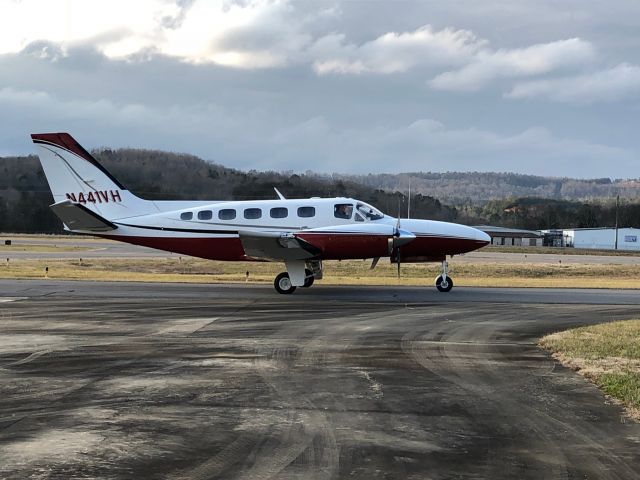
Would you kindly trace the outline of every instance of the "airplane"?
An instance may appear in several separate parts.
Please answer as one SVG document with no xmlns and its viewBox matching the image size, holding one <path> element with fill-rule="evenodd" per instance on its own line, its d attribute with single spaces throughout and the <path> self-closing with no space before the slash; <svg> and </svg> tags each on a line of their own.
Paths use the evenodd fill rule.
<svg viewBox="0 0 640 480">
<path fill-rule="evenodd" d="M 401 262 L 441 262 L 442 268 L 434 283 L 439 292 L 449 292 L 453 286 L 446 257 L 473 251 L 488 244 L 491 238 L 484 232 L 471 227 L 453 223 L 416 219 L 402 219 L 386 215 L 367 203 L 351 198 L 325 198 L 287 199 L 275 188 L 278 199 L 245 201 L 195 201 L 145 200 L 132 194 L 68 133 L 42 133 L 31 135 L 54 199 L 50 207 L 63 223 L 65 230 L 207 259 L 229 261 L 283 261 L 287 270 L 275 277 L 274 286 L 279 294 L 291 294 L 299 287 L 310 287 L 316 279 L 323 278 L 323 260 L 372 259 L 371 269 L 375 268 L 380 258 L 388 258 L 397 264 L 399 276 Z"/>
</svg>

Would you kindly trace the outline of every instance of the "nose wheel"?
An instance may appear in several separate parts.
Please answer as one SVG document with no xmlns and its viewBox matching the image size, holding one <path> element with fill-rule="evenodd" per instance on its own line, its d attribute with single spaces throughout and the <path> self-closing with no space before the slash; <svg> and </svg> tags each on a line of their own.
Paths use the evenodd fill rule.
<svg viewBox="0 0 640 480">
<path fill-rule="evenodd" d="M 448 275 L 448 262 L 443 260 L 442 265 L 442 272 L 436 279 L 435 284 L 438 291 L 443 292 L 449 292 L 453 287 L 453 281 Z"/>
</svg>

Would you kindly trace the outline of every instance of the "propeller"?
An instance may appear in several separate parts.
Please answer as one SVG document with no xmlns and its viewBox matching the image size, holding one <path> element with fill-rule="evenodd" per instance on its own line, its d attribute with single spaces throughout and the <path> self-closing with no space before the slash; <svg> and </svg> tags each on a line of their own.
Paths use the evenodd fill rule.
<svg viewBox="0 0 640 480">
<path fill-rule="evenodd" d="M 395 260 L 397 265 L 397 275 L 400 279 L 401 261 L 401 253 L 400 248 L 401 244 L 400 240 L 401 236 L 400 206 L 400 200 L 398 203 L 398 214 L 392 237 L 388 239 L 389 245 L 389 254 L 393 260 L 395 256 Z"/>
<path fill-rule="evenodd" d="M 396 248 L 396 255 L 397 271 L 397 275 L 398 279 L 400 279 L 401 269 L 401 253 L 400 246 L 399 244 Z M 395 239 L 399 239 L 401 234 L 400 231 L 400 208 L 399 208 L 397 220 L 395 229 L 394 234 Z"/>
<path fill-rule="evenodd" d="M 397 275 L 400 279 L 401 267 L 401 247 L 410 242 L 416 238 L 414 234 L 408 231 L 402 230 L 401 226 L 400 211 L 400 202 L 399 204 L 398 215 L 392 236 L 388 240 L 388 251 L 393 262 L 394 258 L 397 266 Z"/>
</svg>

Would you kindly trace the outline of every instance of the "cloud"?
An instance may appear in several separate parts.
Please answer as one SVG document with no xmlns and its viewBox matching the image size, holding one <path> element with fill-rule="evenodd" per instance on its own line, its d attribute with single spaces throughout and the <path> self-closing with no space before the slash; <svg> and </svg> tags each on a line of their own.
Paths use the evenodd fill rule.
<svg viewBox="0 0 640 480">
<path fill-rule="evenodd" d="M 471 30 L 448 27 L 438 29 L 428 24 L 412 30 L 383 30 L 372 39 L 354 43 L 349 34 L 338 31 L 333 26 L 341 14 L 340 4 L 314 3 L 300 4 L 287 0 L 139 0 L 133 5 L 125 0 L 86 3 L 80 0 L 68 0 L 66 8 L 59 8 L 55 2 L 42 3 L 35 0 L 25 0 L 20 2 L 10 2 L 0 18 L 0 53 L 15 53 L 43 43 L 58 46 L 60 56 L 79 46 L 96 49 L 108 58 L 140 61 L 152 55 L 172 56 L 186 62 L 200 64 L 209 63 L 244 69 L 281 68 L 292 65 L 310 65 L 317 74 L 402 74 L 417 68 L 424 75 L 436 75 L 429 84 L 435 89 L 460 91 L 481 89 L 496 78 L 533 76 L 582 64 L 594 58 L 591 43 L 575 38 L 516 49 L 496 49 Z"/>
<path fill-rule="evenodd" d="M 365 21 L 361 3 L 348 1 L 296 2 L 288 0 L 218 0 L 62 1 L 10 0 L 3 2 L 0 33 L 0 151 L 12 153 L 33 153 L 27 134 L 35 130 L 68 130 L 89 148 L 102 146 L 154 148 L 188 152 L 238 168 L 359 172 L 423 170 L 504 170 L 555 175 L 628 176 L 640 150 L 635 124 L 638 102 L 614 103 L 637 95 L 640 44 L 633 20 L 640 8 L 615 0 L 606 5 L 587 0 L 576 17 L 576 10 L 549 0 L 534 3 L 462 0 L 454 8 L 450 2 L 405 2 L 400 9 L 395 1 L 368 2 Z M 517 101 L 513 99 L 545 99 L 550 101 Z"/>
<path fill-rule="evenodd" d="M 288 0 L 251 0 L 240 2 L 221 0 L 139 0 L 133 3 L 126 0 L 114 0 L 107 2 L 87 2 L 80 0 L 68 0 L 62 9 L 58 2 L 40 2 L 36 0 L 24 0 L 19 2 L 5 1 L 0 19 L 0 54 L 17 53 L 34 42 L 44 41 L 59 44 L 62 50 L 82 45 L 94 47 L 109 58 L 116 59 L 151 51 L 160 54 L 174 56 L 188 62 L 213 63 L 244 68 L 264 68 L 284 65 L 296 57 L 310 41 L 309 35 L 304 31 L 305 23 L 318 16 L 327 16 L 326 6 L 318 6 L 316 15 L 309 19 L 301 18 L 296 9 Z"/>
<path fill-rule="evenodd" d="M 408 125 L 392 129 L 369 132 L 365 135 L 356 135 L 352 131 L 350 137 L 355 138 L 359 146 L 368 149 L 370 161 L 376 164 L 376 171 L 408 171 L 410 167 L 416 171 L 445 171 L 453 162 L 460 169 L 467 171 L 516 171 L 532 174 L 549 175 L 549 165 L 553 165 L 553 175 L 578 177 L 586 174 L 608 176 L 614 174 L 611 165 L 602 161 L 616 162 L 619 175 L 631 168 L 636 158 L 632 151 L 584 140 L 556 136 L 544 127 L 532 127 L 513 134 L 503 134 L 475 127 L 462 129 L 450 128 L 435 119 L 419 119 Z M 576 170 L 576 164 L 580 164 L 580 170 Z"/>
<path fill-rule="evenodd" d="M 505 95 L 506 98 L 518 99 L 533 98 L 541 98 L 557 102 L 584 104 L 619 101 L 625 98 L 640 95 L 640 66 L 622 63 L 612 68 L 587 74 L 566 77 L 525 82 L 515 85 L 512 90 Z"/>
<path fill-rule="evenodd" d="M 591 44 L 578 38 L 570 39 L 535 45 L 526 48 L 516 49 L 502 49 L 494 51 L 486 49 L 479 52 L 470 63 L 458 70 L 443 73 L 435 77 L 430 83 L 433 88 L 441 90 L 460 91 L 476 91 L 486 86 L 496 79 L 505 78 L 522 77 L 545 74 L 553 71 L 587 64 L 594 59 L 595 53 Z"/>
<path fill-rule="evenodd" d="M 6 117 L 16 119 L 0 135 L 0 144 L 7 145 L 17 141 L 29 149 L 28 134 L 37 131 L 69 131 L 87 148 L 106 146 L 115 148 L 131 146 L 187 152 L 231 166 L 243 168 L 351 173 L 461 170 L 484 171 L 516 171 L 535 174 L 606 176 L 624 176 L 636 159 L 630 151 L 593 142 L 556 136 L 544 127 L 529 128 L 509 135 L 478 128 L 450 128 L 436 119 L 420 118 L 409 123 L 394 125 L 363 124 L 341 129 L 325 116 L 293 117 L 273 117 L 267 112 L 246 107 L 241 109 L 211 102 L 190 105 L 147 105 L 140 103 L 119 103 L 106 99 L 90 100 L 64 99 L 45 92 L 2 88 L 0 92 L 0 109 Z M 580 172 L 574 167 L 580 163 Z"/>
<path fill-rule="evenodd" d="M 0 53 L 15 53 L 34 41 L 43 40 L 58 43 L 67 46 L 88 43 L 99 46 L 105 54 L 112 56 L 128 55 L 158 42 L 157 24 L 176 7 L 173 3 L 155 0 L 141 0 L 134 2 L 123 0 L 113 0 L 109 2 L 87 2 L 80 0 L 69 0 L 63 3 L 55 1 L 43 2 L 36 0 L 2 1 L 2 14 L 0 18 Z M 119 35 L 110 41 L 98 40 L 104 35 L 115 31 L 128 33 L 124 36 Z"/>
<path fill-rule="evenodd" d="M 436 32 L 429 24 L 412 31 L 400 33 L 389 32 L 361 45 L 347 43 L 345 34 L 331 34 L 318 39 L 309 50 L 309 55 L 313 59 L 313 67 L 318 74 L 350 74 L 373 73 L 389 74 L 405 72 L 419 65 L 440 66 L 457 65 L 469 60 L 485 45 L 486 41 L 479 39 L 470 31 L 447 28 Z"/>
</svg>

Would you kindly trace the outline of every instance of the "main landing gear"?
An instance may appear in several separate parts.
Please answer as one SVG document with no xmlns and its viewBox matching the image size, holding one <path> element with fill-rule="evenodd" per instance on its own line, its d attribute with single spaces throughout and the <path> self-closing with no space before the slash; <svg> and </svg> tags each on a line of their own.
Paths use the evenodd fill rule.
<svg viewBox="0 0 640 480">
<path fill-rule="evenodd" d="M 436 279 L 435 284 L 438 291 L 443 292 L 449 292 L 453 287 L 453 281 L 448 275 L 448 263 L 446 260 L 442 262 L 442 272 Z"/>
<path fill-rule="evenodd" d="M 297 287 L 293 285 L 289 276 L 288 272 L 282 272 L 275 278 L 274 282 L 274 286 L 277 292 L 281 294 L 290 294 L 294 292 Z"/>
<path fill-rule="evenodd" d="M 308 288 L 312 286 L 316 278 L 322 279 L 322 265 L 320 261 L 309 261 L 307 262 L 286 262 L 288 272 L 281 272 L 274 280 L 274 286 L 276 291 L 281 294 L 290 294 L 294 292 L 297 287 Z"/>
</svg>

